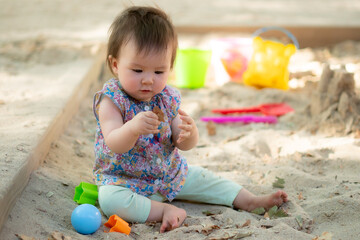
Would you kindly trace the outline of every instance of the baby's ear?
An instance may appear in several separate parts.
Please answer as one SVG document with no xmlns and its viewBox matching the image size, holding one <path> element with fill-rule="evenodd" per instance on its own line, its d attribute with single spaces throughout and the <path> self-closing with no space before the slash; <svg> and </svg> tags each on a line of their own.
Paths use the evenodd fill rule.
<svg viewBox="0 0 360 240">
<path fill-rule="evenodd" d="M 115 58 L 111 55 L 109 55 L 108 58 L 110 65 L 111 68 L 114 73 L 117 73 L 118 71 L 118 62 L 116 58 Z"/>
</svg>

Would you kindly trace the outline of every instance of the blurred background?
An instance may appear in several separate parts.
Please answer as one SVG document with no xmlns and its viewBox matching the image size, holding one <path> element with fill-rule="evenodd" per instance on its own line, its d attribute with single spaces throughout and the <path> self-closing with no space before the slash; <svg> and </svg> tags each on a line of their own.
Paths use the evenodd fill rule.
<svg viewBox="0 0 360 240">
<path fill-rule="evenodd" d="M 92 0 L 88 1 L 82 0 L 71 1 L 67 0 L 53 0 L 49 1 L 43 0 L 0 0 L 0 39 L 2 40 L 32 36 L 41 34 L 54 37 L 88 39 L 104 39 L 110 23 L 119 12 L 127 6 L 136 5 L 156 5 L 165 10 L 172 18 L 174 23 L 180 32 L 208 32 L 215 31 L 238 32 L 250 32 L 257 28 L 270 25 L 304 28 L 314 27 L 319 28 L 333 28 L 337 30 L 331 33 L 333 38 L 337 39 L 346 33 L 342 38 L 353 36 L 359 39 L 359 32 L 360 20 L 360 1 L 354 0 L 274 0 L 270 1 L 262 0 L 227 0 L 223 1 L 209 0 L 192 1 L 188 0 L 179 1 L 157 0 L 138 0 L 128 1 L 108 0 L 100 1 Z M 339 32 L 341 27 L 353 30 L 351 34 L 345 31 Z M 316 32 L 307 29 L 306 34 L 317 36 Z"/>
</svg>

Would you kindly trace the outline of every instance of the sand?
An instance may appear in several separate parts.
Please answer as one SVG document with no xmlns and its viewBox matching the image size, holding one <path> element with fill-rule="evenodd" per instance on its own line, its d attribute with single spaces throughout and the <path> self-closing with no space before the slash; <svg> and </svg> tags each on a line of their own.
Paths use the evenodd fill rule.
<svg viewBox="0 0 360 240">
<path fill-rule="evenodd" d="M 360 80 L 360 42 L 347 41 L 336 45 L 314 49 L 302 49 L 293 56 L 289 68 L 292 88 L 287 91 L 272 89 L 257 89 L 232 82 L 217 87 L 215 76 L 216 67 L 212 66 L 209 72 L 206 87 L 195 90 L 180 89 L 183 98 L 181 107 L 196 120 L 200 133 L 199 144 L 193 149 L 183 153 L 189 164 L 201 166 L 239 183 L 256 194 L 265 194 L 278 190 L 273 185 L 277 178 L 284 179 L 283 190 L 288 193 L 290 201 L 280 208 L 287 213 L 287 217 L 270 217 L 236 210 L 222 206 L 176 201 L 172 203 L 187 210 L 188 217 L 180 228 L 163 234 L 159 233 L 160 223 L 143 224 L 133 223 L 130 236 L 118 233 L 107 233 L 108 229 L 102 225 L 96 233 L 86 236 L 76 233 L 70 222 L 71 213 L 78 205 L 73 201 L 74 189 L 81 181 L 92 182 L 93 148 L 95 122 L 92 110 L 92 97 L 100 84 L 95 84 L 83 102 L 78 112 L 59 139 L 52 143 L 50 151 L 41 166 L 32 173 L 26 188 L 17 200 L 0 233 L 0 239 L 215 239 L 357 239 L 360 233 L 360 222 L 357 214 L 360 210 L 359 172 L 360 168 L 359 96 Z M 63 40 L 60 35 L 97 22 L 95 17 L 90 21 L 81 21 L 49 35 L 41 35 L 45 28 L 23 36 L 10 32 L 9 38 L 1 41 L 1 73 L 0 84 L 7 87 L 0 91 L 0 113 L 7 118 L 0 119 L 15 127 L 18 121 L 29 131 L 24 137 L 28 138 L 46 126 L 46 115 L 39 117 L 38 113 L 52 111 L 54 105 L 37 102 L 44 95 L 57 94 L 55 90 L 49 92 L 43 89 L 33 90 L 29 85 L 50 79 L 52 88 L 64 87 L 64 78 L 50 78 L 73 65 L 88 61 L 103 40 L 103 35 L 80 40 L 74 34 Z M 209 136 L 206 124 L 199 119 L 203 116 L 212 116 L 211 109 L 216 108 L 245 107 L 272 102 L 285 102 L 296 110 L 281 117 L 277 124 L 238 124 L 215 125 L 217 134 Z M 200 37 L 179 35 L 182 46 L 191 45 L 208 46 L 209 41 L 220 36 L 212 34 Z M 21 144 L 20 140 L 16 151 L 25 155 L 31 146 Z M 18 108 L 26 112 L 19 119 L 15 113 Z M 59 5 L 59 11 L 68 11 L 70 7 Z M 12 159 L 5 158 L 4 164 L 12 164 Z M 86 12 L 77 6 L 80 16 Z M 7 9 L 13 8 L 15 4 L 7 4 Z M 1 157 L 8 156 L 3 148 Z M 21 139 L 21 134 L 17 133 L 15 140 Z M 102 214 L 102 224 L 108 220 Z M 60 18 L 53 25 L 61 25 Z M 110 12 L 104 4 L 102 10 Z M 12 84 L 5 84 L 10 79 Z"/>
</svg>

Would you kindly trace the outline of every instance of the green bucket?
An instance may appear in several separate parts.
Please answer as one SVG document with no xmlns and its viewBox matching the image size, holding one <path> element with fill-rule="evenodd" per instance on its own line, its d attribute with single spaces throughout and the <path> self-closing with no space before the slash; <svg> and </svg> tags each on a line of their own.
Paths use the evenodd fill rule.
<svg viewBox="0 0 360 240">
<path fill-rule="evenodd" d="M 177 53 L 176 61 L 175 65 L 176 81 L 175 83 L 177 87 L 182 88 L 189 88 L 194 89 L 203 87 L 205 83 L 207 70 L 209 66 L 211 58 L 211 50 L 205 50 L 190 48 L 188 49 L 179 49 Z"/>
</svg>

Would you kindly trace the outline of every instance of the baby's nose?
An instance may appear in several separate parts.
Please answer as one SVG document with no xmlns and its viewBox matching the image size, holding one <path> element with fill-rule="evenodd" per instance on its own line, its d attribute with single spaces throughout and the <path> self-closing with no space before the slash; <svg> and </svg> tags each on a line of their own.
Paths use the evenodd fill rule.
<svg viewBox="0 0 360 240">
<path fill-rule="evenodd" d="M 145 76 L 142 81 L 143 84 L 152 84 L 153 82 L 153 76 L 150 74 L 149 74 Z"/>
</svg>

